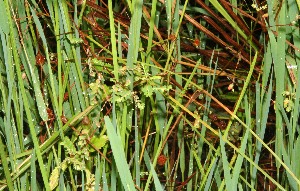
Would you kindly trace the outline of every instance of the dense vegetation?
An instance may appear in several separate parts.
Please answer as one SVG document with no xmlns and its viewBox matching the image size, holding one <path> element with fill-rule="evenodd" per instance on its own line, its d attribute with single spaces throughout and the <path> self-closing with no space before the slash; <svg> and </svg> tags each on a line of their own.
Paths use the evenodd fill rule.
<svg viewBox="0 0 300 191">
<path fill-rule="evenodd" d="M 296 0 L 255 0 L 251 1 L 231 0 L 152 0 L 122 0 L 117 1 L 87 0 L 0 0 L 0 75 L 0 179 L 0 190 L 196 190 L 300 190 L 300 177 L 299 102 L 300 94 L 298 90 L 300 77 L 297 67 L 300 60 L 299 14 L 300 2 Z"/>
</svg>

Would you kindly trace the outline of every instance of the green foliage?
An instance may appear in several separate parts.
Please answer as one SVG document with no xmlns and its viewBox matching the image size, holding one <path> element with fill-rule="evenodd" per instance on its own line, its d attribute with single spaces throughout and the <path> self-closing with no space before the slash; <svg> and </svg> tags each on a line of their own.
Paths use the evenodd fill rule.
<svg viewBox="0 0 300 191">
<path fill-rule="evenodd" d="M 70 139 L 66 137 L 62 143 L 60 144 L 64 146 L 66 152 L 69 156 L 64 159 L 59 166 L 56 166 L 53 170 L 50 177 L 49 181 L 50 189 L 53 190 L 58 186 L 59 182 L 59 176 L 69 167 L 77 171 L 84 171 L 85 173 L 86 181 L 85 186 L 86 190 L 93 190 L 95 181 L 95 175 L 90 172 L 87 168 L 86 165 L 86 161 L 89 160 L 89 155 L 90 151 L 85 147 L 81 148 L 80 150 L 76 150 L 74 144 Z M 78 146 L 83 146 L 82 141 L 83 139 L 81 135 L 78 142 Z M 105 142 L 104 145 L 102 142 L 102 146 L 104 146 Z"/>
<path fill-rule="evenodd" d="M 102 149 L 100 148 L 104 147 L 108 140 L 108 137 L 105 135 L 94 135 L 91 139 L 91 144 L 97 149 Z M 90 148 L 89 150 L 90 152 L 94 152 L 95 150 L 94 148 Z"/>
<path fill-rule="evenodd" d="M 300 170 L 298 162 L 300 145 L 299 137 L 300 75 L 298 71 L 300 54 L 299 19 L 300 1 L 289 0 L 243 1 L 237 0 L 179 1 L 135 0 L 98 2 L 89 0 L 85 1 L 23 1 L 1 0 L 0 5 L 0 93 L 0 159 L 0 190 L 191 190 L 300 190 Z"/>
<path fill-rule="evenodd" d="M 283 106 L 287 112 L 289 112 L 293 110 L 294 108 L 295 93 L 291 93 L 287 91 L 286 91 L 282 93 L 283 98 L 284 96 Z"/>
</svg>

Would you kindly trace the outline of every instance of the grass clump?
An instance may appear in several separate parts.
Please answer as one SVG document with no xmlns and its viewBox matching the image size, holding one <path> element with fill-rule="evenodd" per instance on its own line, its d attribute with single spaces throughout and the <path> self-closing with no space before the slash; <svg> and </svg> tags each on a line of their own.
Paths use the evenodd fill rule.
<svg viewBox="0 0 300 191">
<path fill-rule="evenodd" d="M 4 15 L 0 20 L 1 49 L 0 54 L 0 147 L 1 151 L 0 190 L 183 190 L 300 190 L 300 173 L 297 161 L 299 146 L 299 94 L 297 90 L 300 77 L 297 67 L 299 59 L 299 34 L 298 19 L 299 11 L 297 1 L 268 1 L 255 2 L 214 0 L 206 1 L 100 1 L 19 1 L 3 0 L 0 4 L 0 10 Z"/>
</svg>

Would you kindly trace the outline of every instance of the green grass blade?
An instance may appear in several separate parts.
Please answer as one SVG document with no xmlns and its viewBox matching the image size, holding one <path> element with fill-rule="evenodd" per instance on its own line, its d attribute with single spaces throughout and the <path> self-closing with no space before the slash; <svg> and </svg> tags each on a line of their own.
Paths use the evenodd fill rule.
<svg viewBox="0 0 300 191">
<path fill-rule="evenodd" d="M 2 141 L 2 137 L 0 137 L 0 152 L 1 150 L 0 155 L 1 159 L 2 167 L 3 168 L 6 179 L 6 183 L 8 187 L 9 191 L 13 191 L 14 189 L 12 180 L 10 174 L 10 172 L 7 159 L 4 151 L 5 146 L 4 146 Z"/>
<path fill-rule="evenodd" d="M 135 118 L 134 126 L 135 134 L 135 154 L 134 158 L 135 162 L 135 183 L 137 187 L 140 187 L 141 185 L 140 178 L 141 180 L 140 173 L 140 160 L 139 156 L 140 152 L 139 137 L 138 122 L 138 114 L 136 109 L 135 112 L 135 116 L 134 114 Z"/>
<path fill-rule="evenodd" d="M 102 180 L 103 186 L 103 190 L 105 191 L 109 191 L 108 186 L 108 182 L 106 177 L 105 166 L 105 162 L 103 165 L 102 179 L 103 181 Z"/>
<path fill-rule="evenodd" d="M 34 149 L 31 155 L 32 156 L 31 159 L 31 173 L 30 171 L 31 176 L 30 174 L 31 180 L 31 190 L 37 190 L 37 184 L 36 180 L 37 182 L 36 175 L 36 164 L 35 166 L 36 161 L 34 160 L 36 160 L 35 156 L 35 152 Z"/>
<path fill-rule="evenodd" d="M 101 176 L 101 162 L 100 157 L 98 154 L 95 162 L 96 163 L 95 178 L 95 185 L 94 190 L 99 190 L 100 186 Z"/>
<path fill-rule="evenodd" d="M 244 32 L 236 23 L 227 12 L 219 2 L 218 0 L 210 0 L 210 4 L 211 2 L 212 4 L 224 17 L 233 27 L 246 41 L 247 39 L 247 41 L 254 49 L 255 50 L 257 51 L 258 49 L 254 43 L 253 43 L 251 39 L 249 39 L 247 35 Z"/>
<path fill-rule="evenodd" d="M 116 162 L 116 166 L 121 179 L 121 181 L 125 190 L 135 190 L 135 189 L 131 174 L 129 170 L 129 167 L 126 161 L 127 161 L 125 157 L 124 151 L 120 145 L 122 145 L 120 138 L 117 134 L 113 125 L 111 122 L 111 121 L 108 116 L 105 116 L 104 118 L 106 127 L 107 129 L 107 133 L 109 138 L 113 153 L 114 158 Z"/>
<path fill-rule="evenodd" d="M 32 137 L 34 146 L 38 160 L 46 191 L 50 190 L 49 184 L 48 183 L 48 179 L 44 165 L 42 155 L 40 150 L 36 132 L 33 122 L 32 116 L 28 102 L 28 99 L 26 94 L 25 91 L 24 83 L 22 77 L 19 55 L 17 50 L 15 46 L 12 46 L 13 56 L 15 61 L 16 67 L 17 76 L 21 91 L 23 100 L 24 100 L 24 104 L 25 110 L 29 125 L 30 132 Z M 12 44 L 16 44 L 16 41 L 15 36 L 16 36 L 13 24 L 18 22 L 14 21 L 14 23 L 11 18 L 11 13 L 9 12 L 10 8 L 9 3 L 8 1 L 5 1 L 6 8 L 8 16 L 8 20 L 10 27 L 10 40 Z M 16 14 L 13 11 L 12 9 L 12 14 Z"/>
<path fill-rule="evenodd" d="M 49 75 L 51 87 L 52 89 L 53 96 L 56 98 L 57 97 L 56 90 L 54 83 L 54 78 L 50 63 L 49 52 L 47 45 L 47 41 L 44 33 L 43 30 L 42 26 L 36 14 L 35 9 L 34 11 L 31 7 L 31 11 L 33 18 L 33 19 L 36 25 L 40 36 L 43 42 L 44 47 L 46 56 L 47 63 Z M 58 104 L 56 100 L 57 99 L 54 99 L 54 104 L 56 107 L 57 109 Z M 39 99 L 42 99 L 42 96 L 40 92 L 38 92 Z M 47 116 L 45 122 L 48 118 L 48 116 L 45 108 L 45 115 Z M 34 86 L 37 82 L 38 81 L 33 81 Z M 33 80 L 35 80 L 34 78 Z M 38 86 L 37 88 L 39 88 Z M 42 103 L 42 100 L 41 101 Z"/>
<path fill-rule="evenodd" d="M 152 164 L 151 163 L 149 155 L 147 151 L 148 150 L 145 150 L 144 155 L 145 164 L 146 164 L 148 171 L 150 171 L 152 175 L 154 180 L 155 190 L 159 191 L 163 191 L 163 189 L 160 182 L 158 178 L 158 176 Z"/>
<path fill-rule="evenodd" d="M 243 161 L 244 158 L 240 155 L 238 155 L 235 165 L 233 169 L 232 178 L 232 184 L 234 185 L 238 185 L 238 182 L 241 171 L 241 169 Z M 246 132 L 241 143 L 240 151 L 243 153 L 245 153 L 245 150 L 247 145 L 246 145 L 248 141 L 249 131 L 249 129 L 246 129 Z"/>
<path fill-rule="evenodd" d="M 220 142 L 221 150 L 222 156 L 221 154 L 223 167 L 224 173 L 224 177 L 226 186 L 226 190 L 237 190 L 237 185 L 233 183 L 234 179 L 232 177 L 231 172 L 229 171 L 231 171 L 227 157 L 226 151 L 225 148 L 225 143 L 222 138 L 222 134 L 220 132 Z"/>
<path fill-rule="evenodd" d="M 218 160 L 214 160 L 211 164 L 212 164 L 212 166 L 209 172 L 207 179 L 205 183 L 204 191 L 208 191 L 211 185 L 213 179 L 213 175 L 214 175 L 214 179 L 218 179 L 215 177 L 218 176 L 215 172 L 215 176 L 214 173 L 216 169 Z"/>
<path fill-rule="evenodd" d="M 112 5 L 112 0 L 109 0 L 108 3 L 109 16 L 110 26 L 111 39 L 113 59 L 114 72 L 114 76 L 115 76 L 117 82 L 119 82 L 119 67 L 117 57 L 118 57 L 117 55 L 116 38 L 115 26 L 114 21 Z M 120 41 L 119 43 L 121 43 Z"/>
<path fill-rule="evenodd" d="M 134 64 L 136 63 L 138 55 L 140 43 L 140 33 L 141 27 L 142 11 L 142 7 L 143 1 L 141 0 L 136 0 L 134 4 L 133 2 L 133 10 L 134 8 L 133 14 L 130 25 L 129 34 L 128 46 L 127 65 L 128 74 L 127 75 L 128 81 L 129 79 L 131 83 L 130 86 L 130 90 L 134 89 L 133 88 L 133 84 L 134 80 L 133 78 L 133 74 L 132 70 L 134 69 Z"/>
<path fill-rule="evenodd" d="M 256 134 L 263 140 L 265 135 L 266 127 L 268 116 L 270 106 L 272 91 L 272 80 L 270 80 L 270 82 L 268 90 L 265 98 L 262 103 L 258 106 L 257 111 L 256 120 L 261 122 L 256 124 L 257 129 Z M 260 154 L 261 154 L 262 144 L 260 141 L 256 141 L 255 159 L 254 162 L 255 164 L 259 164 Z M 256 180 L 257 175 L 256 174 L 257 170 L 254 166 L 252 169 L 252 176 L 253 180 Z M 273 75 L 271 75 L 270 79 L 274 78 L 273 77 Z M 255 95 L 258 97 L 259 97 L 259 95 Z M 260 107 L 260 111 L 259 109 Z"/>
</svg>

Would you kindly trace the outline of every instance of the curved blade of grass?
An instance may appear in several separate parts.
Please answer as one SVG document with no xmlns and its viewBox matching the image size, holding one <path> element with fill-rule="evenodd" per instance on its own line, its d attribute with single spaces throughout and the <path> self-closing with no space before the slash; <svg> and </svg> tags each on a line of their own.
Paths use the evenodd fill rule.
<svg viewBox="0 0 300 191">
<path fill-rule="evenodd" d="M 256 46 L 248 37 L 244 32 L 236 23 L 227 12 L 219 2 L 218 0 L 209 0 L 212 4 L 224 17 L 243 38 L 257 51 L 258 49 Z"/>
<path fill-rule="evenodd" d="M 125 156 L 124 151 L 121 146 L 123 144 L 122 143 L 119 136 L 117 134 L 109 117 L 105 115 L 104 119 L 107 130 L 107 132 L 110 142 L 110 144 L 112 148 L 113 154 L 116 164 L 117 169 L 119 173 L 121 181 L 125 190 L 135 190 L 134 184 L 132 178 L 129 168 L 129 167 L 126 161 L 127 161 Z"/>
</svg>

